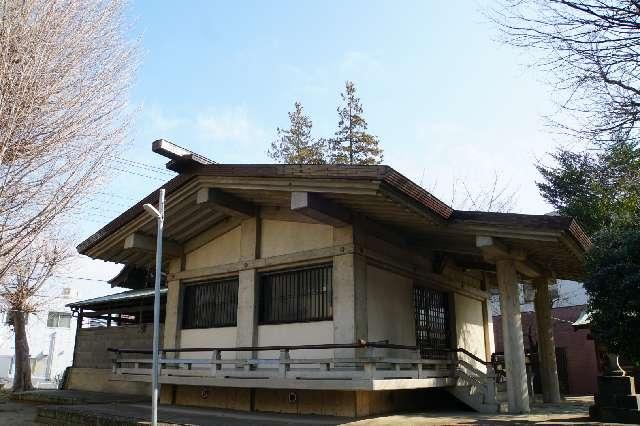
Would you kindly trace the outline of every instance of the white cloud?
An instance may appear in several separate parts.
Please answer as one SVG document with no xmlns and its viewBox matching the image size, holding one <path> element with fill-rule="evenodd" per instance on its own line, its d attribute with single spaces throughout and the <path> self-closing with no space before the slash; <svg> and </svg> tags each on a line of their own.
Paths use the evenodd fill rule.
<svg viewBox="0 0 640 426">
<path fill-rule="evenodd" d="M 153 105 L 144 111 L 147 118 L 147 127 L 153 130 L 153 132 L 166 133 L 174 130 L 182 125 L 186 124 L 186 120 L 181 118 L 169 115 L 160 107 L 156 105 Z"/>
<path fill-rule="evenodd" d="M 249 117 L 246 107 L 240 106 L 218 109 L 212 109 L 197 116 L 195 123 L 202 138 L 211 142 L 233 142 L 245 144 L 262 143 L 265 137 L 265 133 L 262 129 L 255 125 Z"/>
</svg>

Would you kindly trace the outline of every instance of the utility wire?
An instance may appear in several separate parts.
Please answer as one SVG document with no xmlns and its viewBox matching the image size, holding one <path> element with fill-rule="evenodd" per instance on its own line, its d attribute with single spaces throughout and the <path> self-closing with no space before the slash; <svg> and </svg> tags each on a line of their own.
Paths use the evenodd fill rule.
<svg viewBox="0 0 640 426">
<path fill-rule="evenodd" d="M 110 281 L 106 280 L 98 279 L 86 277 L 69 276 L 63 275 L 52 275 L 52 277 L 60 278 L 77 280 L 88 281 L 92 281 L 103 282 L 107 283 Z"/>
</svg>

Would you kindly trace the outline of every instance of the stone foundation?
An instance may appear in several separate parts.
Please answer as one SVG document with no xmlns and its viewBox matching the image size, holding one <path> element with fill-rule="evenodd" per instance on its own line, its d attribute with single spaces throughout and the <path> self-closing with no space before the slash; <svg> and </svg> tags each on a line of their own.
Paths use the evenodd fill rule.
<svg viewBox="0 0 640 426">
<path fill-rule="evenodd" d="M 595 395 L 595 405 L 590 408 L 590 416 L 596 420 L 606 422 L 640 424 L 640 395 L 635 393 L 634 377 L 625 376 L 602 376 L 598 378 L 598 394 Z"/>
<path fill-rule="evenodd" d="M 68 369 L 69 373 L 65 389 L 73 390 L 128 394 L 141 395 L 151 395 L 151 387 L 150 383 L 140 382 L 116 381 L 110 380 L 112 373 L 111 369 L 95 368 L 79 368 L 73 367 Z"/>
<path fill-rule="evenodd" d="M 297 390 L 252 389 L 240 388 L 204 387 L 181 385 L 163 385 L 161 391 L 161 403 L 189 406 L 230 409 L 231 410 L 313 415 L 323 415 L 343 417 L 359 417 L 432 408 L 448 408 L 457 409 L 461 408 L 460 403 L 442 389 L 429 389 L 380 391 Z"/>
</svg>

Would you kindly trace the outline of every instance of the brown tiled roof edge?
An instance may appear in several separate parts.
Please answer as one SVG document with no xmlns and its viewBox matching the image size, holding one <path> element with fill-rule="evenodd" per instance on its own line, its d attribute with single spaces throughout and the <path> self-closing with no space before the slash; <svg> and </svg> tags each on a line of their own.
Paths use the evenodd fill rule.
<svg viewBox="0 0 640 426">
<path fill-rule="evenodd" d="M 449 219 L 454 210 L 449 206 L 427 191 L 389 166 L 383 179 L 387 183 L 406 195 L 418 202 L 439 216 L 444 219 Z"/>
<path fill-rule="evenodd" d="M 582 249 L 587 250 L 591 247 L 591 240 L 583 230 L 579 224 L 574 218 L 565 216 L 543 215 L 532 215 L 513 213 L 505 213 L 455 210 L 451 217 L 452 221 L 458 223 L 495 225 L 522 226 L 532 228 L 546 228 L 564 231 L 574 239 Z"/>
</svg>

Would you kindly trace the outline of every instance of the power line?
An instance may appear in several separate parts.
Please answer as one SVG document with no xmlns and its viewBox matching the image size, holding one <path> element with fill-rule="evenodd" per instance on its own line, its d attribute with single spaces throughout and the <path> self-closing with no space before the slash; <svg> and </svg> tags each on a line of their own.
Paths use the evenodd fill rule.
<svg viewBox="0 0 640 426">
<path fill-rule="evenodd" d="M 52 275 L 52 277 L 60 278 L 77 280 L 88 281 L 93 281 L 109 283 L 109 281 L 107 280 L 98 279 L 86 277 L 69 276 L 61 275 Z"/>
<path fill-rule="evenodd" d="M 155 176 L 152 176 L 140 173 L 134 172 L 130 170 L 121 169 L 116 167 L 111 166 L 112 169 L 115 170 L 146 178 L 155 180 L 162 181 L 164 182 L 166 179 Z"/>
<path fill-rule="evenodd" d="M 173 176 L 176 174 L 172 172 L 149 164 L 148 164 L 132 160 L 125 159 L 120 157 L 112 157 L 115 161 L 129 165 L 132 165 L 145 170 L 155 173 L 168 176 Z"/>
<path fill-rule="evenodd" d="M 97 191 L 94 193 L 99 194 L 101 194 L 118 198 L 126 200 L 136 201 L 136 198 L 135 198 L 131 196 L 126 196 L 120 193 L 109 192 L 103 191 Z"/>
</svg>

